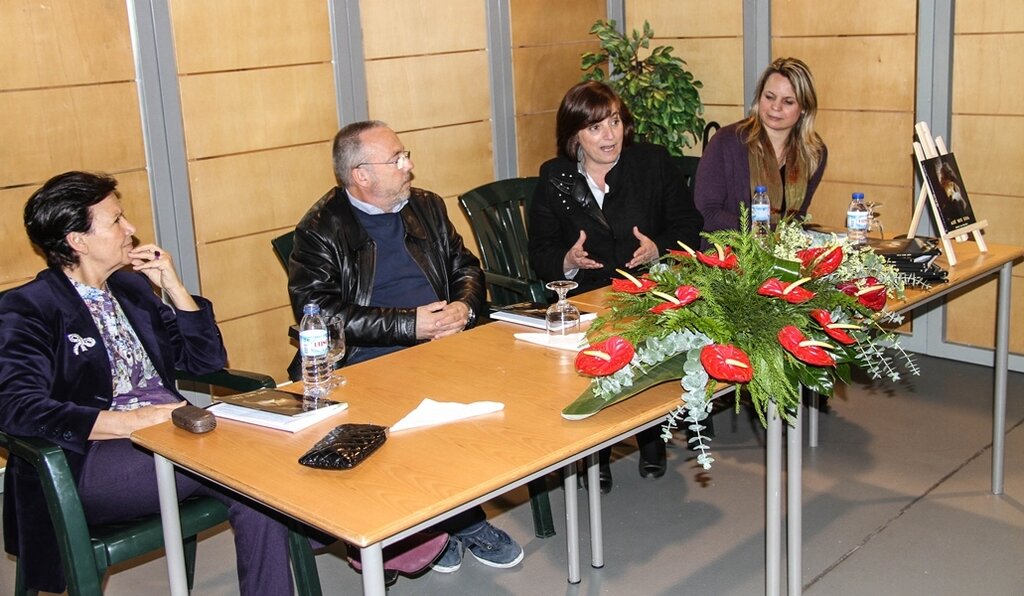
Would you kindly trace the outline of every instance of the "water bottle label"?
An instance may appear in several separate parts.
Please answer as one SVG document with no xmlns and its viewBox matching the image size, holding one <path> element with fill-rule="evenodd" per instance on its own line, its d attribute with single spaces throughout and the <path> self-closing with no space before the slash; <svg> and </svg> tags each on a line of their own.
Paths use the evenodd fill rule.
<svg viewBox="0 0 1024 596">
<path fill-rule="evenodd" d="M 861 211 L 849 211 L 847 214 L 847 227 L 849 230 L 862 231 L 866 231 L 868 223 L 868 213 Z"/>
<path fill-rule="evenodd" d="M 328 332 L 324 329 L 301 330 L 299 337 L 300 351 L 303 357 L 319 357 L 327 355 L 329 346 L 328 337 Z"/>
<path fill-rule="evenodd" d="M 770 219 L 770 205 L 764 204 L 752 204 L 751 215 L 752 221 L 757 222 L 768 222 Z"/>
</svg>

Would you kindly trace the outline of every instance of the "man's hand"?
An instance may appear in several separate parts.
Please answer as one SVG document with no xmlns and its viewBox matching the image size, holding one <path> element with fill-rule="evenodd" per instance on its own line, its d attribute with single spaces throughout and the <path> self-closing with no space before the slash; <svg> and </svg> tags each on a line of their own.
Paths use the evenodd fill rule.
<svg viewBox="0 0 1024 596">
<path fill-rule="evenodd" d="M 439 301 L 416 308 L 416 339 L 437 339 L 451 335 L 463 330 L 468 323 L 470 309 L 466 303 L 458 301 L 450 303 Z"/>
<path fill-rule="evenodd" d="M 563 260 L 563 271 L 567 273 L 576 269 L 601 269 L 604 265 L 588 257 L 588 252 L 584 249 L 584 244 L 586 240 L 586 233 L 581 229 L 580 235 L 577 241 L 569 250 L 566 254 Z"/>
</svg>

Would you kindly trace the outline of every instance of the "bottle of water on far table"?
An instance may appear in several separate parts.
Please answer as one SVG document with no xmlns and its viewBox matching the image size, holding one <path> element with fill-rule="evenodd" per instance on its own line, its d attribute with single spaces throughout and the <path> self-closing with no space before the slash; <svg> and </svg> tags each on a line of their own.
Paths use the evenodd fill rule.
<svg viewBox="0 0 1024 596">
<path fill-rule="evenodd" d="M 302 319 L 299 330 L 299 339 L 305 398 L 318 399 L 325 396 L 329 392 L 331 369 L 328 356 L 329 346 L 328 331 L 326 323 L 320 313 L 319 305 L 311 303 L 304 306 Z"/>
<path fill-rule="evenodd" d="M 864 202 L 864 194 L 859 192 L 852 193 L 852 199 L 847 212 L 847 237 L 851 244 L 858 245 L 862 245 L 866 243 L 870 212 L 867 206 Z"/>
<path fill-rule="evenodd" d="M 770 200 L 765 186 L 756 186 L 753 194 L 751 205 L 751 222 L 752 232 L 754 236 L 762 240 L 771 235 L 770 222 Z"/>
</svg>

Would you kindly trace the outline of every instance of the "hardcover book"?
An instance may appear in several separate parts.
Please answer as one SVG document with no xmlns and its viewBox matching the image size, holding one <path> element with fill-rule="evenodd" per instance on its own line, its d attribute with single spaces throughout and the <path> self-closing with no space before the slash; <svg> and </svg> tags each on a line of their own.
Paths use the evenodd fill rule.
<svg viewBox="0 0 1024 596">
<path fill-rule="evenodd" d="M 549 305 L 535 302 L 522 302 L 501 307 L 493 308 L 489 315 L 491 319 L 504 321 L 544 330 L 546 326 L 546 312 Z M 581 311 L 580 323 L 596 319 L 596 313 Z"/>
<path fill-rule="evenodd" d="M 928 264 L 941 254 L 937 238 L 916 237 L 911 239 L 903 238 L 885 240 L 869 238 L 868 245 L 878 254 L 893 262 L 899 261 Z"/>
<path fill-rule="evenodd" d="M 216 403 L 208 408 L 215 416 L 292 432 L 301 430 L 347 408 L 347 403 L 323 398 L 316 400 L 306 400 L 302 394 L 278 389 L 265 389 L 245 393 L 215 397 Z"/>
</svg>

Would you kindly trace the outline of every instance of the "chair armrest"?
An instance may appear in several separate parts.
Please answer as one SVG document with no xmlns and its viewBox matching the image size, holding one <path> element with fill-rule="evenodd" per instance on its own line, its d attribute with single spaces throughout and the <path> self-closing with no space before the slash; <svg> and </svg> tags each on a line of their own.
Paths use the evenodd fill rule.
<svg viewBox="0 0 1024 596">
<path fill-rule="evenodd" d="M 175 371 L 176 380 L 186 381 L 219 387 L 241 392 L 251 391 L 262 388 L 271 388 L 276 386 L 275 380 L 268 375 L 239 369 L 223 369 L 216 372 L 198 375 L 182 371 Z"/>
<path fill-rule="evenodd" d="M 526 280 L 495 273 L 485 271 L 485 279 L 486 283 L 503 287 L 529 298 L 532 302 L 548 302 L 543 283 L 538 280 Z"/>
</svg>

